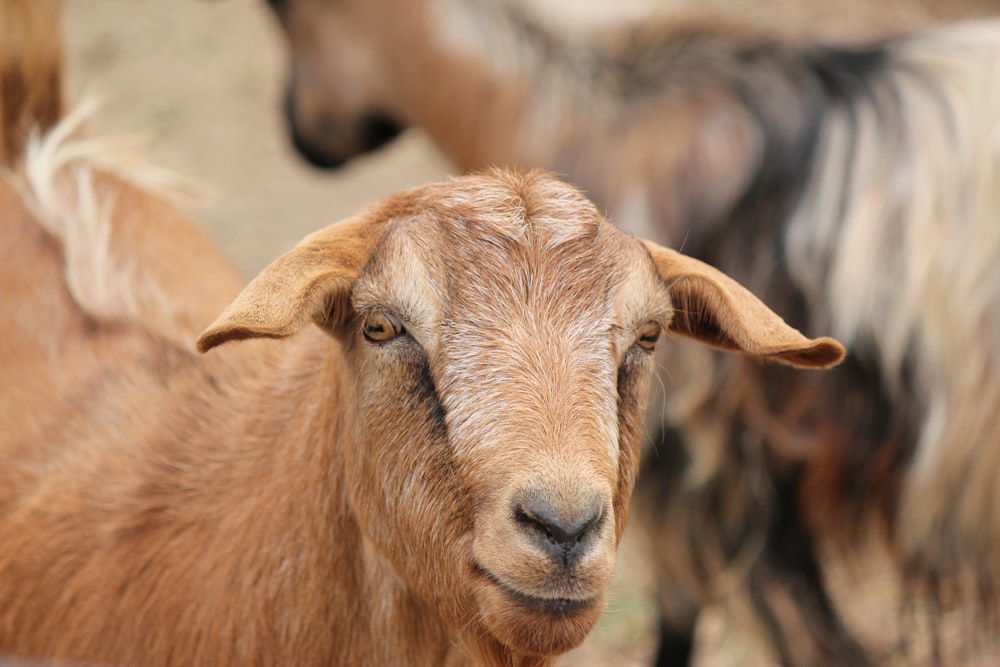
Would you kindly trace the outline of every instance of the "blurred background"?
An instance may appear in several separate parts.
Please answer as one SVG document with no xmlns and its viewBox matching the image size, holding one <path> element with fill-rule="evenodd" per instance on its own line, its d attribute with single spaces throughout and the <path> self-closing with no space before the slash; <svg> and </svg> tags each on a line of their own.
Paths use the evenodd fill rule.
<svg viewBox="0 0 1000 667">
<path fill-rule="evenodd" d="M 91 129 L 116 133 L 140 131 L 150 133 L 149 160 L 201 181 L 209 190 L 192 215 L 208 228 L 247 279 L 310 231 L 356 212 L 361 206 L 399 189 L 442 177 L 452 168 L 419 130 L 413 130 L 377 154 L 355 160 L 339 171 L 324 174 L 308 167 L 292 153 L 279 110 L 285 78 L 285 52 L 277 29 L 264 0 L 66 0 L 64 16 L 71 99 L 78 99 L 85 90 L 99 93 L 106 102 Z M 540 18 L 566 29 L 584 30 L 651 14 L 721 15 L 778 32 L 832 39 L 857 40 L 923 26 L 943 17 L 985 13 L 993 3 L 986 0 L 588 0 L 519 0 Z"/>
<path fill-rule="evenodd" d="M 412 133 L 372 158 L 362 158 L 333 175 L 317 172 L 297 159 L 288 144 L 279 105 L 284 79 L 284 49 L 265 3 L 248 0 L 221 1 L 69 0 L 65 3 L 64 28 L 68 51 L 70 99 L 78 99 L 86 92 L 97 92 L 105 103 L 91 125 L 93 131 L 115 133 L 144 132 L 149 134 L 148 160 L 200 181 L 205 191 L 189 212 L 207 228 L 247 279 L 309 232 L 357 212 L 361 206 L 397 190 L 443 176 L 449 168 L 421 134 Z"/>
</svg>

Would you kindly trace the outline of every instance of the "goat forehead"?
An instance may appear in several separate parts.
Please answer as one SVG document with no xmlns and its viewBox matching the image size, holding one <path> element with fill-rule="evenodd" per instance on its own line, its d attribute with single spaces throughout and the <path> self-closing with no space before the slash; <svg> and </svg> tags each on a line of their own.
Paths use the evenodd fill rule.
<svg viewBox="0 0 1000 667">
<path fill-rule="evenodd" d="M 511 345 L 535 350 L 547 340 L 558 341 L 562 353 L 575 349 L 614 357 L 619 332 L 633 328 L 646 319 L 657 318 L 664 309 L 665 292 L 636 244 L 608 226 L 607 233 L 555 238 L 546 231 L 539 235 L 534 226 L 520 238 L 494 232 L 452 237 L 432 259 L 441 265 L 439 271 L 441 300 L 436 318 L 440 341 L 449 343 L 448 348 L 464 349 L 482 347 L 479 353 L 486 355 Z"/>
<path fill-rule="evenodd" d="M 606 332 L 609 327 L 630 327 L 647 310 L 657 318 L 669 307 L 669 300 L 639 244 L 604 221 L 593 205 L 574 188 L 539 173 L 520 174 L 495 172 L 427 187 L 410 196 L 417 205 L 396 217 L 356 292 L 357 303 L 379 303 L 398 310 L 416 330 L 422 342 L 435 348 L 440 327 L 472 320 L 481 330 L 501 329 L 514 320 L 532 326 L 537 332 L 574 327 Z"/>
<path fill-rule="evenodd" d="M 441 195 L 433 205 L 439 238 L 427 259 L 445 264 L 448 275 L 450 305 L 455 308 L 495 307 L 500 304 L 531 310 L 548 310 L 547 298 L 563 303 L 581 304 L 589 297 L 600 297 L 621 280 L 621 272 L 629 268 L 629 240 L 605 222 L 594 206 L 575 189 L 552 178 L 534 173 L 520 176 L 500 172 L 486 185 L 474 182 L 471 187 L 454 188 Z M 567 300 L 572 295 L 580 295 L 576 300 Z"/>
<path fill-rule="evenodd" d="M 619 237 L 604 238 L 596 233 L 557 238 L 533 226 L 517 239 L 502 231 L 458 239 L 445 252 L 449 279 L 438 328 L 438 353 L 433 360 L 433 371 L 456 446 L 461 450 L 479 451 L 491 445 L 510 447 L 513 440 L 540 446 L 546 441 L 561 446 L 570 440 L 577 451 L 591 442 L 612 465 L 617 451 L 617 369 L 623 348 L 633 341 L 627 330 L 646 305 L 641 296 L 659 292 L 654 284 L 642 282 L 643 258 L 611 243 Z"/>
</svg>

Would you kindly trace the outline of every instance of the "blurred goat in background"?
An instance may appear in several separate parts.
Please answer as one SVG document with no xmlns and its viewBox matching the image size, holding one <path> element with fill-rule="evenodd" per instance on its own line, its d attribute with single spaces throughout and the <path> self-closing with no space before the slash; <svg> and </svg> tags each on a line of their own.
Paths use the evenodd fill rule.
<svg viewBox="0 0 1000 667">
<path fill-rule="evenodd" d="M 1000 21 L 982 21 L 860 44 L 831 47 L 711 21 L 652 21 L 579 35 L 551 30 L 522 4 L 497 0 L 343 0 L 337 3 L 285 0 L 271 3 L 290 40 L 291 76 L 285 109 L 294 143 L 312 164 L 332 167 L 386 142 L 407 125 L 422 126 L 461 169 L 503 164 L 550 167 L 581 187 L 624 229 L 713 262 L 748 284 L 794 326 L 813 333 L 829 327 L 850 347 L 848 361 L 830 375 L 795 374 L 730 356 L 681 351 L 692 372 L 672 371 L 663 381 L 685 389 L 667 405 L 637 494 L 659 573 L 663 629 L 659 664 L 686 664 L 699 610 L 732 591 L 749 604 L 782 665 L 865 665 L 875 660 L 845 626 L 826 589 L 820 551 L 831 544 L 857 555 L 874 544 L 887 547 L 909 596 L 923 590 L 995 613 L 1000 571 L 1000 486 L 1000 372 Z"/>
</svg>

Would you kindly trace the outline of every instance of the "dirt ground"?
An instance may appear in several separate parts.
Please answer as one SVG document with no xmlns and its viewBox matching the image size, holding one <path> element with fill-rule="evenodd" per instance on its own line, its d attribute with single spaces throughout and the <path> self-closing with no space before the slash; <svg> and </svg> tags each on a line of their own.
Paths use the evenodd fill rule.
<svg viewBox="0 0 1000 667">
<path fill-rule="evenodd" d="M 69 87 L 73 99 L 94 91 L 104 99 L 104 108 L 90 125 L 94 131 L 117 133 L 149 132 L 148 159 L 203 183 L 207 193 L 188 208 L 193 218 L 201 222 L 247 279 L 306 234 L 355 212 L 363 206 L 401 188 L 437 179 L 451 172 L 451 166 L 419 131 L 411 131 L 381 153 L 358 160 L 335 173 L 320 173 L 300 163 L 287 143 L 278 103 L 283 79 L 283 49 L 264 3 L 253 0 L 65 0 L 65 37 L 68 43 Z M 650 623 L 652 612 L 648 573 L 628 538 L 620 558 L 618 579 L 605 617 L 585 645 L 565 658 L 562 664 L 572 667 L 648 665 L 654 641 Z M 773 664 L 750 637 L 732 633 L 722 613 L 712 613 L 700 625 L 699 667 L 767 667 Z M 863 0 L 842 0 L 852 7 L 818 24 L 833 35 L 847 30 L 870 5 Z M 883 13 L 868 24 L 871 32 L 885 31 L 925 20 Z M 596 3 L 606 15 L 613 4 L 618 15 L 646 10 L 655 0 L 621 0 L 625 3 Z M 891 631 L 880 618 L 861 629 L 875 635 Z M 711 6 L 743 7 L 732 0 L 711 0 Z M 551 0 L 565 8 L 585 1 Z M 885 0 L 884 8 L 909 0 Z"/>
</svg>

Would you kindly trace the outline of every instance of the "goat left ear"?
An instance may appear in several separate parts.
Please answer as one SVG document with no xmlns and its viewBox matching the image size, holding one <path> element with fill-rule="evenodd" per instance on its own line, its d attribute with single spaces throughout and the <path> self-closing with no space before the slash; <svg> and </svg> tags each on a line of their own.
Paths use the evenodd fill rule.
<svg viewBox="0 0 1000 667">
<path fill-rule="evenodd" d="M 296 333 L 310 321 L 315 321 L 326 329 L 335 330 L 346 323 L 349 316 L 351 288 L 385 228 L 385 220 L 363 215 L 333 225 L 308 236 L 291 250 L 266 267 L 237 297 L 235 301 L 197 339 L 197 350 L 205 352 L 225 342 L 250 338 L 283 338 Z"/>
<path fill-rule="evenodd" d="M 827 368 L 841 362 L 845 353 L 843 346 L 834 339 L 826 337 L 810 339 L 788 325 L 747 289 L 720 271 L 700 261 L 648 241 L 643 241 L 669 291 L 674 308 L 671 331 L 723 349 L 741 351 L 749 355 L 772 359 L 793 366 L 811 368 Z"/>
</svg>

